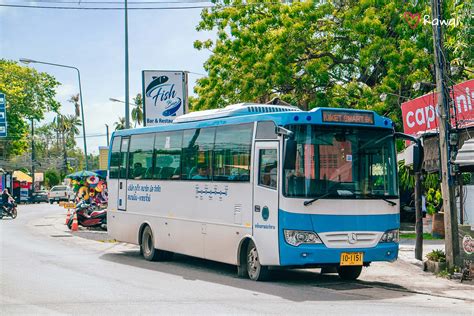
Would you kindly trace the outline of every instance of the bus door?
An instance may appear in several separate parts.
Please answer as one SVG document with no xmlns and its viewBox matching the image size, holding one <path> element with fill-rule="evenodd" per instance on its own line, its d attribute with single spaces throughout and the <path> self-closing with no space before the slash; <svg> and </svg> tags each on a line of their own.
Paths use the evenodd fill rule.
<svg viewBox="0 0 474 316">
<path fill-rule="evenodd" d="M 121 141 L 120 156 L 121 154 L 120 163 L 119 173 L 118 188 L 118 194 L 117 209 L 124 211 L 126 210 L 127 202 L 127 183 L 128 159 L 129 155 L 128 154 L 130 139 L 129 137 L 122 137 Z"/>
<path fill-rule="evenodd" d="M 279 264 L 278 246 L 278 193 L 279 185 L 278 181 L 279 165 L 279 142 L 274 141 L 255 142 L 254 159 L 254 180 L 253 219 L 253 235 L 259 255 L 261 264 L 266 265 L 275 265 Z"/>
</svg>

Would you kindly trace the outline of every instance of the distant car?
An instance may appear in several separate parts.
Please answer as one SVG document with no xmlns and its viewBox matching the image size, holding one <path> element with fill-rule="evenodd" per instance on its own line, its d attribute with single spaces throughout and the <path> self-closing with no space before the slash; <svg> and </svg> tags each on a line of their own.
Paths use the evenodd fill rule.
<svg viewBox="0 0 474 316">
<path fill-rule="evenodd" d="M 69 201 L 73 199 L 74 197 L 74 193 L 71 188 L 65 185 L 60 185 L 52 187 L 48 195 L 49 202 L 52 204 L 55 202 L 65 201 Z"/>
<path fill-rule="evenodd" d="M 30 198 L 30 203 L 38 203 L 47 202 L 49 201 L 48 192 L 46 191 L 35 191 L 37 192 L 33 192 Z"/>
</svg>

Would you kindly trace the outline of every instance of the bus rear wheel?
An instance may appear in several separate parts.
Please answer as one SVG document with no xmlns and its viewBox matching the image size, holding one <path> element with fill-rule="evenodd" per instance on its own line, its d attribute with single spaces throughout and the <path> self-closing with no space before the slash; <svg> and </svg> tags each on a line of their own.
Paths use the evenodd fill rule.
<svg viewBox="0 0 474 316">
<path fill-rule="evenodd" d="M 344 280 L 356 280 L 360 275 L 362 270 L 362 266 L 340 266 L 337 271 L 339 275 L 340 278 Z"/>
<path fill-rule="evenodd" d="M 268 267 L 260 264 L 258 252 L 255 244 L 251 241 L 248 246 L 247 251 L 247 269 L 248 275 L 251 280 L 258 281 L 264 281 L 269 279 L 269 274 L 270 272 Z"/>
<path fill-rule="evenodd" d="M 143 229 L 140 247 L 140 251 L 145 259 L 148 261 L 162 261 L 171 259 L 173 253 L 166 251 L 160 250 L 155 248 L 153 234 L 151 229 L 148 225 Z"/>
</svg>

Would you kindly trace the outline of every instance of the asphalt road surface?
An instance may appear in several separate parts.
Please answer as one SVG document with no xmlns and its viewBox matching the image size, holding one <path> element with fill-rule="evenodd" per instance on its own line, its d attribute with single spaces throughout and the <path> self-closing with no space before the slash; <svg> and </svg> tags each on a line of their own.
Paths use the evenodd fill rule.
<svg viewBox="0 0 474 316">
<path fill-rule="evenodd" d="M 119 243 L 91 241 L 71 235 L 57 224 L 65 213 L 57 205 L 41 204 L 24 206 L 20 205 L 18 218 L 0 220 L 0 315 L 25 314 L 96 314 L 100 315 L 151 314 L 186 314 L 190 315 L 241 314 L 334 315 L 473 315 L 473 302 L 414 293 L 394 284 L 363 280 L 375 266 L 364 271 L 359 282 L 343 282 L 335 275 L 321 275 L 318 270 L 295 270 L 275 272 L 273 282 L 257 282 L 236 278 L 235 267 L 185 256 L 178 256 L 171 262 L 148 262 L 141 258 L 138 247 Z"/>
</svg>

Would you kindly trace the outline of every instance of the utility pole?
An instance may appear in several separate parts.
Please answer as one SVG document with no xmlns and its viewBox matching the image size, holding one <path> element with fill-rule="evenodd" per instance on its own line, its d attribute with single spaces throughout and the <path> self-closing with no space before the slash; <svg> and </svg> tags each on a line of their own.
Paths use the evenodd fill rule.
<svg viewBox="0 0 474 316">
<path fill-rule="evenodd" d="M 422 212 L 422 207 L 421 194 L 422 190 L 421 171 L 416 171 L 415 174 L 415 213 L 416 217 L 415 228 L 416 233 L 415 254 L 415 258 L 418 260 L 423 260 L 423 235 Z"/>
<path fill-rule="evenodd" d="M 34 193 L 35 189 L 35 151 L 34 132 L 34 119 L 31 119 L 31 129 L 32 135 L 31 144 L 32 148 L 31 157 L 31 161 L 32 179 L 32 190 Z"/>
<path fill-rule="evenodd" d="M 445 243 L 446 261 L 449 268 L 453 268 L 458 261 L 459 257 L 459 250 L 456 203 L 454 191 L 455 185 L 455 177 L 451 174 L 453 173 L 451 161 L 450 134 L 450 114 L 449 95 L 446 88 L 445 81 L 446 62 L 443 47 L 441 23 L 442 18 L 441 5 L 440 0 L 431 0 L 432 10 L 432 19 L 439 22 L 433 25 L 434 60 L 438 97 L 438 105 L 440 118 L 439 123 L 440 164 L 442 176 L 441 188 L 443 200 L 445 231 Z"/>
<path fill-rule="evenodd" d="M 129 99 L 129 66 L 128 45 L 128 2 L 129 1 L 125 0 L 125 34 L 125 128 L 128 129 L 130 128 L 130 120 Z"/>
</svg>

